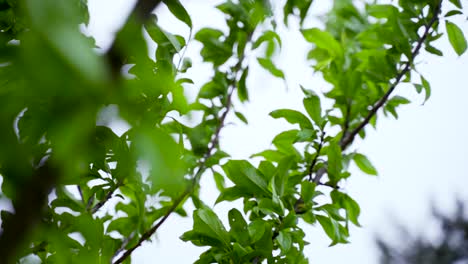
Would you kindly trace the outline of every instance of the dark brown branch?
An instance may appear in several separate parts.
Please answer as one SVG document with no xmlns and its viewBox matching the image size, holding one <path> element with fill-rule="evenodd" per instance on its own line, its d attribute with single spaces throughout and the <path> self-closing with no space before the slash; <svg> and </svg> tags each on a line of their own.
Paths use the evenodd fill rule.
<svg viewBox="0 0 468 264">
<path fill-rule="evenodd" d="M 419 39 L 416 46 L 412 52 L 411 56 L 408 60 L 404 65 L 403 69 L 398 73 L 394 82 L 390 87 L 383 97 L 378 100 L 364 119 L 358 126 L 347 135 L 343 135 L 340 145 L 341 149 L 344 150 L 353 142 L 356 136 L 370 121 L 381 107 L 385 105 L 389 98 L 392 93 L 400 82 L 403 77 L 410 71 L 415 58 L 419 53 L 422 45 L 428 36 L 432 27 L 438 20 L 439 14 L 441 7 L 442 1 L 440 1 L 436 9 L 432 18 L 426 26 L 424 31 L 422 35 Z"/>
<path fill-rule="evenodd" d="M 349 131 L 350 119 L 351 107 L 352 103 L 351 99 L 349 99 L 347 104 L 346 107 L 345 119 L 343 127 L 342 137 L 341 140 L 346 137 Z"/>
<path fill-rule="evenodd" d="M 146 21 L 151 15 L 152 11 L 163 1 L 160 0 L 139 0 L 136 4 L 125 24 L 121 30 L 121 32 L 132 25 L 130 24 L 136 22 L 132 20 L 135 20 L 139 24 L 143 25 Z M 121 69 L 125 62 L 125 53 L 120 46 L 121 38 L 119 32 L 111 46 L 107 52 L 105 57 L 109 64 L 111 70 L 112 78 L 115 80 L 119 78 Z"/>
<path fill-rule="evenodd" d="M 139 24 L 143 25 L 146 21 L 151 15 L 152 11 L 163 1 L 161 0 L 139 0 L 136 4 L 121 31 L 130 24 L 132 19 L 136 19 Z M 120 42 L 119 34 L 117 34 L 116 38 L 109 49 L 105 55 L 110 67 L 113 79 L 116 80 L 120 77 L 120 71 L 125 62 L 125 52 L 119 48 L 119 40 Z M 100 201 L 91 209 L 91 213 L 95 213 L 110 199 L 117 188 L 121 186 L 118 184 L 108 192 L 104 200 Z"/>
<path fill-rule="evenodd" d="M 98 202 L 95 206 L 92 207 L 90 211 L 92 215 L 93 214 L 96 213 L 99 209 L 103 207 L 106 202 L 111 199 L 114 193 L 122 184 L 118 183 L 113 186 L 102 200 Z"/>
<path fill-rule="evenodd" d="M 48 161 L 45 164 L 34 171 L 26 185 L 16 188 L 18 200 L 13 200 L 14 213 L 11 217 L 5 218 L 2 224 L 3 230 L 0 236 L 0 262 L 5 264 L 16 263 L 16 258 L 20 247 L 25 242 L 28 235 L 39 222 L 43 208 L 46 204 L 48 195 L 59 178 L 59 174 L 57 170 L 52 168 Z"/>
<path fill-rule="evenodd" d="M 309 167 L 309 174 L 308 172 L 309 177 L 309 181 L 311 181 L 313 180 L 312 176 L 313 172 L 313 170 L 318 160 L 318 158 L 320 155 L 320 153 L 324 143 L 325 132 L 322 131 L 321 134 L 320 142 L 318 147 L 317 152 L 314 158 Z"/>
</svg>

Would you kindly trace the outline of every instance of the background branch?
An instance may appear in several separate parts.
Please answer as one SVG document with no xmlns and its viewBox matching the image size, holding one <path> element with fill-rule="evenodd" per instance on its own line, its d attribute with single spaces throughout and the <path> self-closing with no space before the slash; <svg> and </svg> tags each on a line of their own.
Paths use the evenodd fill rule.
<svg viewBox="0 0 468 264">
<path fill-rule="evenodd" d="M 415 58 L 418 55 L 423 44 L 427 38 L 433 25 L 438 21 L 440 11 L 443 0 L 441 0 L 434 11 L 434 14 L 432 18 L 429 23 L 425 25 L 425 29 L 422 35 L 418 40 L 416 46 L 412 52 L 410 58 L 404 65 L 401 71 L 397 75 L 394 82 L 390 87 L 388 91 L 377 101 L 364 119 L 355 129 L 348 133 L 344 133 L 342 138 L 340 141 L 340 147 L 343 152 L 354 140 L 357 134 L 365 127 L 376 114 L 379 109 L 387 102 L 390 96 L 402 79 L 410 70 Z M 318 184 L 323 176 L 327 171 L 326 167 L 321 167 L 316 173 L 314 180 L 314 182 Z"/>
<path fill-rule="evenodd" d="M 41 215 L 47 200 L 48 195 L 59 178 L 59 172 L 51 167 L 50 162 L 46 162 L 44 165 L 36 169 L 32 174 L 28 183 L 20 188 L 18 188 L 18 200 L 13 200 L 14 214 L 3 219 L 2 228 L 2 232 L 0 236 L 0 263 L 5 264 L 16 263 L 17 254 L 22 244 L 26 242 L 26 237 L 40 221 Z"/>
<path fill-rule="evenodd" d="M 125 59 L 125 52 L 121 50 L 120 45 L 121 39 L 119 32 L 116 36 L 114 41 L 109 49 L 105 55 L 105 57 L 111 69 L 112 79 L 117 80 L 120 76 L 121 67 L 124 65 Z M 136 4 L 131 13 L 125 24 L 120 31 L 130 26 L 130 24 L 134 22 L 135 19 L 137 23 L 143 25 L 150 16 L 152 12 L 162 1 L 160 0 L 139 0 Z"/>
<path fill-rule="evenodd" d="M 422 35 L 417 42 L 417 44 L 413 51 L 412 50 L 411 56 L 408 60 L 404 65 L 402 70 L 398 73 L 394 82 L 390 87 L 388 91 L 384 95 L 384 96 L 377 101 L 362 122 L 353 130 L 347 135 L 344 134 L 340 144 L 341 149 L 344 150 L 353 142 L 356 135 L 366 126 L 381 107 L 385 105 L 385 104 L 396 87 L 401 81 L 401 80 L 410 70 L 415 58 L 419 53 L 422 45 L 428 36 L 432 27 L 438 20 L 439 15 L 441 7 L 442 1 L 440 1 L 435 10 L 432 18 L 429 23 L 425 25 L 425 29 Z"/>
</svg>

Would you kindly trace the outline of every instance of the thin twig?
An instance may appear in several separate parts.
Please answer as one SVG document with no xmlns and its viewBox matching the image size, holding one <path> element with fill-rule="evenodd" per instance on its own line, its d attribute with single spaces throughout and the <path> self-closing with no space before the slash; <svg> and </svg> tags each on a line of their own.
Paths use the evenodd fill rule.
<svg viewBox="0 0 468 264">
<path fill-rule="evenodd" d="M 202 175 L 206 168 L 206 161 L 215 153 L 213 153 L 218 144 L 221 130 L 224 127 L 226 118 L 232 107 L 232 97 L 234 92 L 236 88 L 238 73 L 241 69 L 244 58 L 245 57 L 241 57 L 238 62 L 233 69 L 236 73 L 236 75 L 231 85 L 231 89 L 228 93 L 226 100 L 226 108 L 222 115 L 220 116 L 219 121 L 219 125 L 216 130 L 209 144 L 209 148 L 205 153 L 203 157 L 196 173 L 192 180 L 191 184 L 189 184 L 182 194 L 176 198 L 171 206 L 165 214 L 153 227 L 142 234 L 136 245 L 125 251 L 121 257 L 114 262 L 114 264 L 118 264 L 121 263 L 131 255 L 133 251 L 139 247 L 142 243 L 150 238 L 169 217 L 182 203 L 193 191 L 197 185 Z"/>
<path fill-rule="evenodd" d="M 344 150 L 353 142 L 356 135 L 366 126 L 381 107 L 385 104 L 396 87 L 400 82 L 403 77 L 409 72 L 416 56 L 418 55 L 423 44 L 429 34 L 431 27 L 437 22 L 439 14 L 441 8 L 442 0 L 441 0 L 435 10 L 432 18 L 429 23 L 425 26 L 425 30 L 423 34 L 418 41 L 416 46 L 414 50 L 412 51 L 411 56 L 405 64 L 402 70 L 397 75 L 394 83 L 390 86 L 389 90 L 385 93 L 383 97 L 378 100 L 364 119 L 358 126 L 347 135 L 343 135 L 340 145 L 341 149 Z"/>
<path fill-rule="evenodd" d="M 342 136 L 341 140 L 347 136 L 349 128 L 350 122 L 351 104 L 351 100 L 352 99 L 348 100 L 346 107 L 345 119 L 343 129 Z"/>
<path fill-rule="evenodd" d="M 122 185 L 121 183 L 117 183 L 111 188 L 104 198 L 100 201 L 94 206 L 92 207 L 90 211 L 92 215 L 93 214 L 95 213 L 101 208 L 102 208 L 107 201 L 111 199 L 115 191 Z"/>
<path fill-rule="evenodd" d="M 372 118 L 377 112 L 387 101 L 389 97 L 399 83 L 403 77 L 411 68 L 412 63 L 422 47 L 422 45 L 426 39 L 432 26 L 437 22 L 439 14 L 443 0 L 441 0 L 436 8 L 435 13 L 429 24 L 426 25 L 425 30 L 423 34 L 418 41 L 416 46 L 412 53 L 411 58 L 406 62 L 404 67 L 398 74 L 395 81 L 390 88 L 385 94 L 382 98 L 377 101 L 364 120 L 352 131 L 347 135 L 343 135 L 343 137 L 339 144 L 342 151 L 344 151 L 354 140 L 356 135 L 369 123 Z M 321 167 L 316 173 L 314 180 L 314 182 L 319 183 L 320 180 L 327 171 L 326 167 Z"/>
<path fill-rule="evenodd" d="M 180 57 L 176 68 L 177 70 L 177 72 L 179 72 L 182 65 L 183 60 L 185 57 L 185 55 L 191 41 L 192 35 L 192 28 L 190 28 L 189 36 L 187 42 L 186 47 L 185 45 L 184 49 L 181 54 L 179 54 Z"/>
<path fill-rule="evenodd" d="M 309 174 L 308 172 L 309 177 L 309 181 L 313 181 L 312 174 L 313 174 L 313 170 L 318 160 L 318 158 L 320 155 L 320 153 L 324 143 L 325 132 L 322 131 L 321 133 L 320 142 L 318 147 L 317 152 L 314 158 L 309 167 Z"/>
<path fill-rule="evenodd" d="M 128 24 L 132 23 L 131 19 L 136 19 L 139 24 L 143 25 L 150 16 L 152 12 L 163 0 L 139 0 L 131 12 L 129 18 L 127 18 L 127 21 L 120 31 L 122 31 Z M 108 62 L 111 69 L 113 80 L 118 79 L 120 75 L 120 70 L 124 63 L 124 52 L 119 49 L 119 34 L 117 34 L 116 38 L 107 52 L 105 56 Z M 90 211 L 93 214 L 99 210 L 112 196 L 115 191 L 122 185 L 118 184 L 107 193 L 105 198 L 97 203 Z M 89 203 L 87 207 L 89 208 L 92 203 L 92 199 L 90 197 Z"/>
</svg>

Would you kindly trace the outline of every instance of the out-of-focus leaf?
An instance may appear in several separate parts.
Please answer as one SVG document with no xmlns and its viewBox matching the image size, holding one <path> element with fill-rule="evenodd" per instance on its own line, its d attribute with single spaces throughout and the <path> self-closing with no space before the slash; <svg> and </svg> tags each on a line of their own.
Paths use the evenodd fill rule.
<svg viewBox="0 0 468 264">
<path fill-rule="evenodd" d="M 332 36 L 329 32 L 321 30 L 317 28 L 313 28 L 309 29 L 305 29 L 301 31 L 305 39 L 309 42 L 314 43 L 317 47 L 328 51 L 331 56 L 337 58 L 341 58 L 343 55 L 343 50 L 340 43 Z"/>
<path fill-rule="evenodd" d="M 257 58 L 257 59 L 259 63 L 262 67 L 270 72 L 273 76 L 278 77 L 283 79 L 285 78 L 284 74 L 282 70 L 278 69 L 271 59 L 263 58 Z"/>
<path fill-rule="evenodd" d="M 184 22 L 188 27 L 192 28 L 192 21 L 189 14 L 188 13 L 184 7 L 180 2 L 179 0 L 164 0 L 164 2 L 169 9 L 172 14 L 180 20 Z"/>
</svg>

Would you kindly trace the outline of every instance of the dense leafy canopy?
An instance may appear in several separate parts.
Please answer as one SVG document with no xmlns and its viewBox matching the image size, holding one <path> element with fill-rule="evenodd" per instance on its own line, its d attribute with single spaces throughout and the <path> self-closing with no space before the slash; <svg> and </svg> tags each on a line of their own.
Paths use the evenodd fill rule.
<svg viewBox="0 0 468 264">
<path fill-rule="evenodd" d="M 130 263 L 132 252 L 152 237 L 172 214 L 187 216 L 184 205 L 190 199 L 196 207 L 193 216 L 193 229 L 182 234 L 181 239 L 208 248 L 195 263 L 309 263 L 302 251 L 307 244 L 301 226 L 314 223 L 330 237 L 331 244 L 348 243 L 350 223 L 359 226 L 360 206 L 339 186 L 351 176 L 347 168 L 352 161 L 366 174 L 377 175 L 377 170 L 366 156 L 351 149 L 356 137 L 365 138 L 367 126 L 375 124 L 381 112 L 398 117 L 397 108 L 410 100 L 393 94 L 397 85 L 404 82 L 413 84 L 419 94 L 424 90 L 426 101 L 432 92 L 429 82 L 416 71 L 415 59 L 423 50 L 441 57 L 442 51 L 433 46 L 433 42 L 441 37 L 443 28 L 457 55 L 463 54 L 468 46 L 462 32 L 450 18 L 463 13 L 461 1 L 423 0 L 402 0 L 392 4 L 370 2 L 357 6 L 352 0 L 335 0 L 331 9 L 322 18 L 323 28 L 308 28 L 303 26 L 314 6 L 313 1 L 293 0 L 281 1 L 227 0 L 215 7 L 225 16 L 226 28 L 202 28 L 192 35 L 193 19 L 179 0 L 150 1 L 139 0 L 107 52 L 96 49 L 93 39 L 82 34 L 79 25 L 89 23 L 86 0 L 55 1 L 51 0 L 0 0 L 0 167 L 2 199 L 10 199 L 14 210 L 4 209 L 1 214 L 0 263 L 14 263 L 21 258 L 34 256 L 46 263 Z M 333 87 L 323 95 L 302 86 L 304 112 L 281 108 L 270 113 L 271 118 L 287 120 L 294 128 L 276 135 L 271 149 L 254 154 L 250 160 L 234 160 L 219 147 L 220 134 L 229 113 L 233 112 L 240 122 L 249 123 L 243 114 L 235 110 L 235 105 L 249 101 L 248 78 L 253 75 L 247 62 L 257 63 L 274 77 L 287 78 L 275 59 L 283 44 L 277 29 L 279 23 L 286 25 L 298 24 L 305 42 L 310 43 L 309 61 L 314 69 Z M 228 215 L 216 215 L 212 206 L 199 199 L 200 178 L 214 176 L 220 194 L 216 203 L 243 200 L 243 208 L 230 210 Z M 212 76 L 206 84 L 194 83 L 186 73 L 188 68 L 196 66 L 184 54 L 190 40 L 202 43 L 200 55 L 212 68 Z M 167 6 L 170 12 L 190 29 L 190 36 L 177 35 L 159 25 L 157 15 L 151 13 L 159 4 Z M 129 127 L 124 133 L 118 133 L 108 124 L 115 119 L 125 120 Z M 200 86 L 196 100 L 186 99 L 185 88 Z M 202 114 L 201 122 L 185 122 L 195 112 Z M 148 45 L 156 45 L 156 54 L 148 54 Z M 330 100 L 333 106 L 327 109 L 321 100 Z"/>
</svg>

